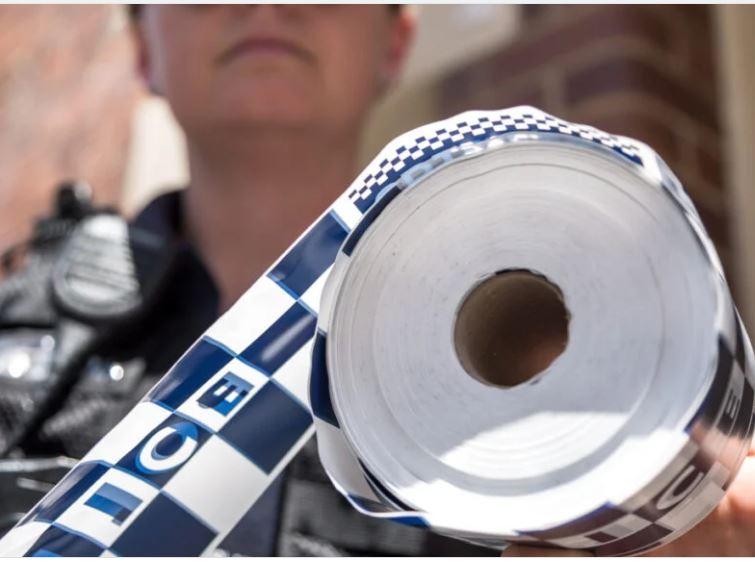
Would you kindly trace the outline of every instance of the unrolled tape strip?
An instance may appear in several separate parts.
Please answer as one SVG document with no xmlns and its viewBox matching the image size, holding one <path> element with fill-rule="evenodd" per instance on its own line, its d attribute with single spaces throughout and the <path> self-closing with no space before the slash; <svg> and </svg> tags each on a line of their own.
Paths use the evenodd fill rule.
<svg viewBox="0 0 755 564">
<path fill-rule="evenodd" d="M 616 555 L 642 552 L 674 539 L 699 521 L 720 501 L 747 453 L 753 429 L 753 352 L 730 297 L 716 254 L 688 197 L 661 159 L 645 144 L 560 120 L 528 106 L 493 112 L 469 112 L 409 132 L 390 143 L 349 188 L 246 294 L 201 337 L 149 393 L 0 543 L 4 555 L 209 555 L 316 430 L 321 459 L 334 485 L 359 511 L 494 547 L 515 541 Z"/>
</svg>

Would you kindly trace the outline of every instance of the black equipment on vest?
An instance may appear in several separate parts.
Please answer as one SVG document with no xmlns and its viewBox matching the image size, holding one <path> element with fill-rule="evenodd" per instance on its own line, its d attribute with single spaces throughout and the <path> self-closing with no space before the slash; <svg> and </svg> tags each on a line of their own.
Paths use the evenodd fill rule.
<svg viewBox="0 0 755 564">
<path fill-rule="evenodd" d="M 92 363 L 93 353 L 106 344 L 116 342 L 120 333 L 138 323 L 149 309 L 171 265 L 173 253 L 172 243 L 155 234 L 129 224 L 111 208 L 93 206 L 87 185 L 80 183 L 66 183 L 59 186 L 52 214 L 36 222 L 29 240 L 6 251 L 0 259 L 6 277 L 0 284 L 0 533 L 10 526 L 71 467 L 72 460 L 59 455 L 66 454 L 64 448 L 41 446 L 38 435 L 44 422 L 61 409 L 71 389 L 83 378 L 90 378 L 106 396 L 110 391 L 96 379 L 116 382 L 124 377 L 123 368 L 103 367 Z"/>
</svg>

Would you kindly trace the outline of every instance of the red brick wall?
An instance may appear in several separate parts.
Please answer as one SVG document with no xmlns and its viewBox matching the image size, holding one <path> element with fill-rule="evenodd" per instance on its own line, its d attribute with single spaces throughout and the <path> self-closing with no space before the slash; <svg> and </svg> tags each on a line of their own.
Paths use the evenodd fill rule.
<svg viewBox="0 0 755 564">
<path fill-rule="evenodd" d="M 532 5 L 523 7 L 523 32 L 514 42 L 442 80 L 442 110 L 448 114 L 468 109 L 489 109 L 524 104 L 537 106 L 560 117 L 592 125 L 610 132 L 639 138 L 656 149 L 680 177 L 693 198 L 726 264 L 729 259 L 729 238 L 721 164 L 721 133 L 719 121 L 710 6 L 701 5 L 569 6 Z"/>
<path fill-rule="evenodd" d="M 96 199 L 102 202 L 117 202 L 127 153 L 131 111 L 139 93 L 139 85 L 133 70 L 131 47 L 124 27 L 118 24 L 120 7 L 104 6 L 29 6 L 0 6 L 0 153 L 0 249 L 26 236 L 32 218 L 49 207 L 52 188 L 65 178 L 85 178 L 93 187 Z"/>
</svg>

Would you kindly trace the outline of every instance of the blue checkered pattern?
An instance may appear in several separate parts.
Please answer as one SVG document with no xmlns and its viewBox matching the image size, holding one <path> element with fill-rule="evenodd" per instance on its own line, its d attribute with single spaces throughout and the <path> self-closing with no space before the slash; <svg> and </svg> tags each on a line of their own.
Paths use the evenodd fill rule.
<svg viewBox="0 0 755 564">
<path fill-rule="evenodd" d="M 228 324 L 218 323 L 197 341 L 127 418 L 72 471 L 14 530 L 11 537 L 30 532 L 38 538 L 22 552 L 29 555 L 93 556 L 107 554 L 126 556 L 197 556 L 209 551 L 236 523 L 313 431 L 306 389 L 309 355 L 315 328 L 320 279 L 325 275 L 349 230 L 334 211 L 325 214 L 243 299 L 242 324 L 259 309 L 257 323 L 247 321 L 245 327 L 239 327 L 233 313 Z M 227 330 L 243 331 L 247 339 L 233 341 L 239 334 L 227 335 Z"/>
<path fill-rule="evenodd" d="M 336 457 L 341 468 L 336 486 L 359 511 L 416 526 L 429 526 L 424 516 L 394 497 L 353 455 L 340 429 L 330 398 L 325 352 L 327 323 L 318 326 L 319 299 L 337 256 L 346 265 L 350 251 L 380 212 L 406 185 L 398 182 L 409 174 L 414 181 L 433 170 L 432 162 L 456 148 L 493 138 L 545 132 L 582 144 L 596 144 L 641 167 L 645 165 L 641 146 L 586 126 L 570 124 L 527 106 L 498 112 L 472 112 L 415 130 L 390 143 L 362 174 L 259 281 L 194 344 L 140 404 L 93 449 L 0 543 L 0 553 L 7 555 L 68 556 L 193 556 L 211 553 L 313 433 L 313 411 L 320 441 L 323 464 L 331 466 L 328 457 Z M 605 542 L 621 528 L 580 531 L 591 534 L 593 542 Z M 672 193 L 681 190 L 665 168 L 655 174 Z M 469 541 L 502 547 L 500 539 L 467 536 Z M 752 420 L 746 429 L 738 424 L 737 432 L 751 433 Z M 638 522 L 617 523 L 630 531 Z M 739 418 L 730 398 L 727 410 Z M 522 533 L 518 539 L 544 540 Z M 730 344 L 737 340 L 733 332 L 727 338 Z M 614 520 L 626 519 L 627 510 Z M 311 368 L 311 390 L 307 385 Z"/>
<path fill-rule="evenodd" d="M 359 185 L 347 193 L 363 213 L 369 208 L 382 188 L 397 181 L 402 173 L 440 152 L 467 142 L 477 142 L 496 136 L 513 133 L 534 132 L 555 133 L 595 143 L 610 149 L 622 157 L 643 166 L 638 147 L 625 138 L 616 137 L 589 126 L 570 123 L 534 109 L 517 108 L 501 112 L 470 112 L 468 119 L 458 121 L 453 119 L 412 138 L 399 146 L 375 166 L 368 168 Z"/>
</svg>

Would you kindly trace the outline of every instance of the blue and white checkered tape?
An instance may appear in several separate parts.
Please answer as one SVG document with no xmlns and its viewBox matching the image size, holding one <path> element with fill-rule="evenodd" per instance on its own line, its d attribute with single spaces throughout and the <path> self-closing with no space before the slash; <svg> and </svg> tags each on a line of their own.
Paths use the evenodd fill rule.
<svg viewBox="0 0 755 564">
<path fill-rule="evenodd" d="M 392 141 L 338 199 L 232 307 L 200 337 L 138 405 L 82 459 L 80 463 L 0 541 L 2 555 L 121 556 L 193 556 L 210 554 L 317 429 L 322 460 L 336 487 L 359 511 L 416 526 L 431 526 L 447 534 L 490 546 L 502 546 L 510 539 L 573 547 L 596 546 L 606 553 L 634 552 L 673 534 L 673 528 L 646 498 L 626 507 L 607 507 L 579 521 L 546 531 L 513 532 L 507 538 L 459 534 L 398 499 L 354 455 L 340 429 L 330 401 L 325 353 L 328 320 L 317 318 L 325 281 L 348 267 L 349 254 L 372 222 L 397 193 L 459 156 L 472 156 L 479 145 L 494 139 L 516 143 L 544 136 L 613 154 L 668 192 L 691 221 L 720 281 L 722 299 L 729 296 L 719 263 L 698 217 L 677 179 L 651 149 L 635 140 L 610 135 L 587 126 L 568 123 L 528 106 L 504 110 L 466 113 L 413 130 Z M 709 400 L 691 426 L 688 459 L 670 469 L 655 489 L 685 478 L 692 468 L 723 488 L 741 462 L 741 451 L 733 452 L 727 460 L 712 463 L 696 434 L 715 425 L 746 437 L 752 433 L 752 387 L 744 375 L 746 340 L 733 307 L 721 314 L 720 368 Z"/>
</svg>

